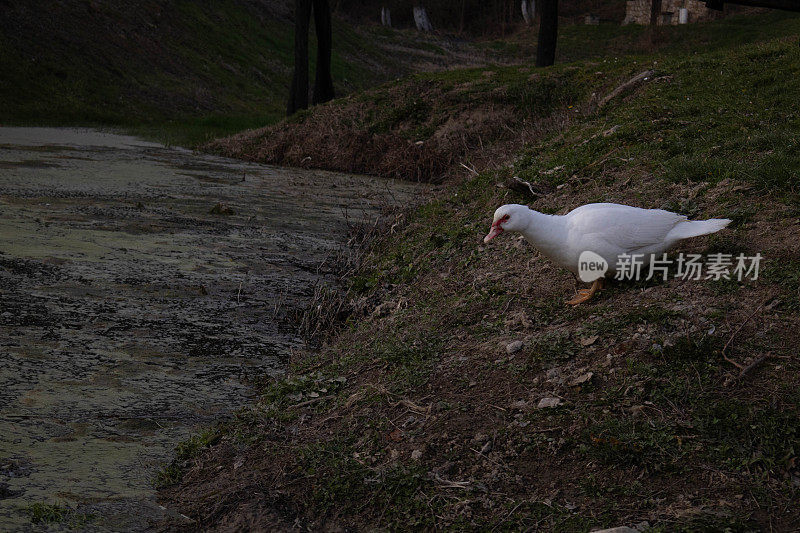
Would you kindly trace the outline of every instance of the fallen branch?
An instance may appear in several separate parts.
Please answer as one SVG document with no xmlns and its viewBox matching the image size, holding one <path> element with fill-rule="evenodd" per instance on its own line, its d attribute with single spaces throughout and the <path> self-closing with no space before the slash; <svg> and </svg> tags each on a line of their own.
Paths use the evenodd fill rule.
<svg viewBox="0 0 800 533">
<path fill-rule="evenodd" d="M 445 488 L 469 489 L 471 482 L 467 481 L 453 481 L 442 478 L 437 474 L 434 474 L 433 478 L 436 483 Z"/>
<path fill-rule="evenodd" d="M 772 357 L 772 354 L 767 354 L 758 358 L 745 367 L 741 369 L 740 373 L 738 378 L 741 379 L 750 372 L 766 360 Z"/>
<path fill-rule="evenodd" d="M 722 355 L 725 360 L 737 367 L 740 371 L 740 376 L 742 375 L 746 367 L 730 358 L 726 354 L 728 348 L 737 335 L 742 329 L 764 306 L 767 302 L 765 301 L 758 306 L 739 326 L 730 337 L 722 349 Z"/>
<path fill-rule="evenodd" d="M 370 383 L 366 383 L 365 386 L 354 393 L 345 401 L 344 407 L 348 409 L 354 405 L 358 401 L 364 397 L 368 389 L 372 389 L 380 395 L 385 396 L 398 396 L 382 386 Z M 392 406 L 396 406 L 406 400 L 402 400 Z M 414 405 L 419 408 L 415 403 Z"/>
<path fill-rule="evenodd" d="M 732 364 L 742 371 L 743 371 L 745 367 L 739 363 L 726 356 L 724 352 L 723 353 L 723 358 L 728 362 Z"/>
<path fill-rule="evenodd" d="M 505 183 L 506 188 L 519 192 L 526 195 L 530 195 L 534 200 L 546 194 L 548 192 L 537 184 L 533 184 L 516 176 L 514 176 Z"/>
<path fill-rule="evenodd" d="M 586 165 L 581 171 L 582 171 L 597 165 L 600 165 L 607 161 L 610 157 L 617 149 L 617 146 L 608 152 L 600 158 Z"/>
<path fill-rule="evenodd" d="M 474 166 L 471 168 L 464 163 L 462 162 L 461 161 L 460 165 L 472 174 L 477 175 L 479 174 L 477 170 L 474 167 Z"/>
<path fill-rule="evenodd" d="M 344 409 L 350 409 L 354 404 L 362 399 L 366 390 L 367 389 L 362 389 L 350 395 L 344 404 Z"/>
<path fill-rule="evenodd" d="M 616 88 L 610 93 L 601 99 L 597 107 L 597 111 L 601 109 L 612 100 L 624 92 L 632 88 L 650 77 L 654 74 L 654 70 L 646 70 L 633 77 Z"/>
<path fill-rule="evenodd" d="M 418 405 L 412 401 L 404 398 L 398 402 L 392 405 L 392 407 L 396 407 L 402 405 L 407 408 L 411 411 L 422 415 L 429 416 L 432 408 L 432 404 L 429 404 L 427 408 Z"/>
<path fill-rule="evenodd" d="M 497 523 L 493 528 L 490 533 L 492 533 L 510 518 L 519 507 L 523 505 L 527 501 L 522 501 L 517 504 L 506 516 L 503 520 Z"/>
<path fill-rule="evenodd" d="M 335 395 L 330 395 L 326 396 L 322 396 L 315 398 L 296 404 L 292 405 L 288 407 L 295 408 L 299 408 L 314 404 L 318 402 L 335 398 Z"/>
</svg>

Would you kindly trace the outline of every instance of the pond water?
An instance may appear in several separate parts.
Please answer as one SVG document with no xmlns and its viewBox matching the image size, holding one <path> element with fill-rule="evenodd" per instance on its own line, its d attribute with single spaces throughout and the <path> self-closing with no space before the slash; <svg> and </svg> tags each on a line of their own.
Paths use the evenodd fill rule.
<svg viewBox="0 0 800 533">
<path fill-rule="evenodd" d="M 27 506 L 38 503 L 57 503 L 97 516 L 86 525 L 87 529 L 144 530 L 167 512 L 155 502 L 154 474 L 171 457 L 175 445 L 201 427 L 231 413 L 252 399 L 251 378 L 282 373 L 291 350 L 303 347 L 291 318 L 308 303 L 316 284 L 327 277 L 324 260 L 344 244 L 348 222 L 374 221 L 383 205 L 410 202 L 421 188 L 409 183 L 327 172 L 272 167 L 216 157 L 93 130 L 50 128 L 0 128 L 0 530 L 31 529 Z"/>
</svg>

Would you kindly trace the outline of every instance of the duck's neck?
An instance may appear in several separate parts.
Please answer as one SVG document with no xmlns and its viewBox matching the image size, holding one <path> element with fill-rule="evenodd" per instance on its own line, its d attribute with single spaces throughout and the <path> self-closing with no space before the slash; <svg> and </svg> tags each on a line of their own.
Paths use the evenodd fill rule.
<svg viewBox="0 0 800 533">
<path fill-rule="evenodd" d="M 527 241 L 538 249 L 545 255 L 550 257 L 557 256 L 560 250 L 563 250 L 566 243 L 567 232 L 563 216 L 544 214 L 531 209 L 528 213 L 529 222 L 527 227 L 521 233 Z"/>
</svg>

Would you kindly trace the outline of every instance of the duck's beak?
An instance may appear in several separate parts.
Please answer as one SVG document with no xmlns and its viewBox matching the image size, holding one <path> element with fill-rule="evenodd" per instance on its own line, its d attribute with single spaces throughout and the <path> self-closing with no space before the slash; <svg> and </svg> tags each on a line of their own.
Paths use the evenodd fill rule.
<svg viewBox="0 0 800 533">
<path fill-rule="evenodd" d="M 504 231 L 499 222 L 494 224 L 493 224 L 491 228 L 489 233 L 484 237 L 483 242 L 487 243 L 498 235 Z"/>
</svg>

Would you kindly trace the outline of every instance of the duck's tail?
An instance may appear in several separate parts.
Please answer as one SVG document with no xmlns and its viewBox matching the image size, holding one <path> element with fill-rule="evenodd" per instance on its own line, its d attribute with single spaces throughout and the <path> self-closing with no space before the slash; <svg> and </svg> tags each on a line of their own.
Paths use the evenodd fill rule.
<svg viewBox="0 0 800 533">
<path fill-rule="evenodd" d="M 667 240 L 677 240 L 700 236 L 708 234 L 714 233 L 726 227 L 732 221 L 729 219 L 711 219 L 700 221 L 684 221 L 675 226 L 667 235 Z"/>
</svg>

